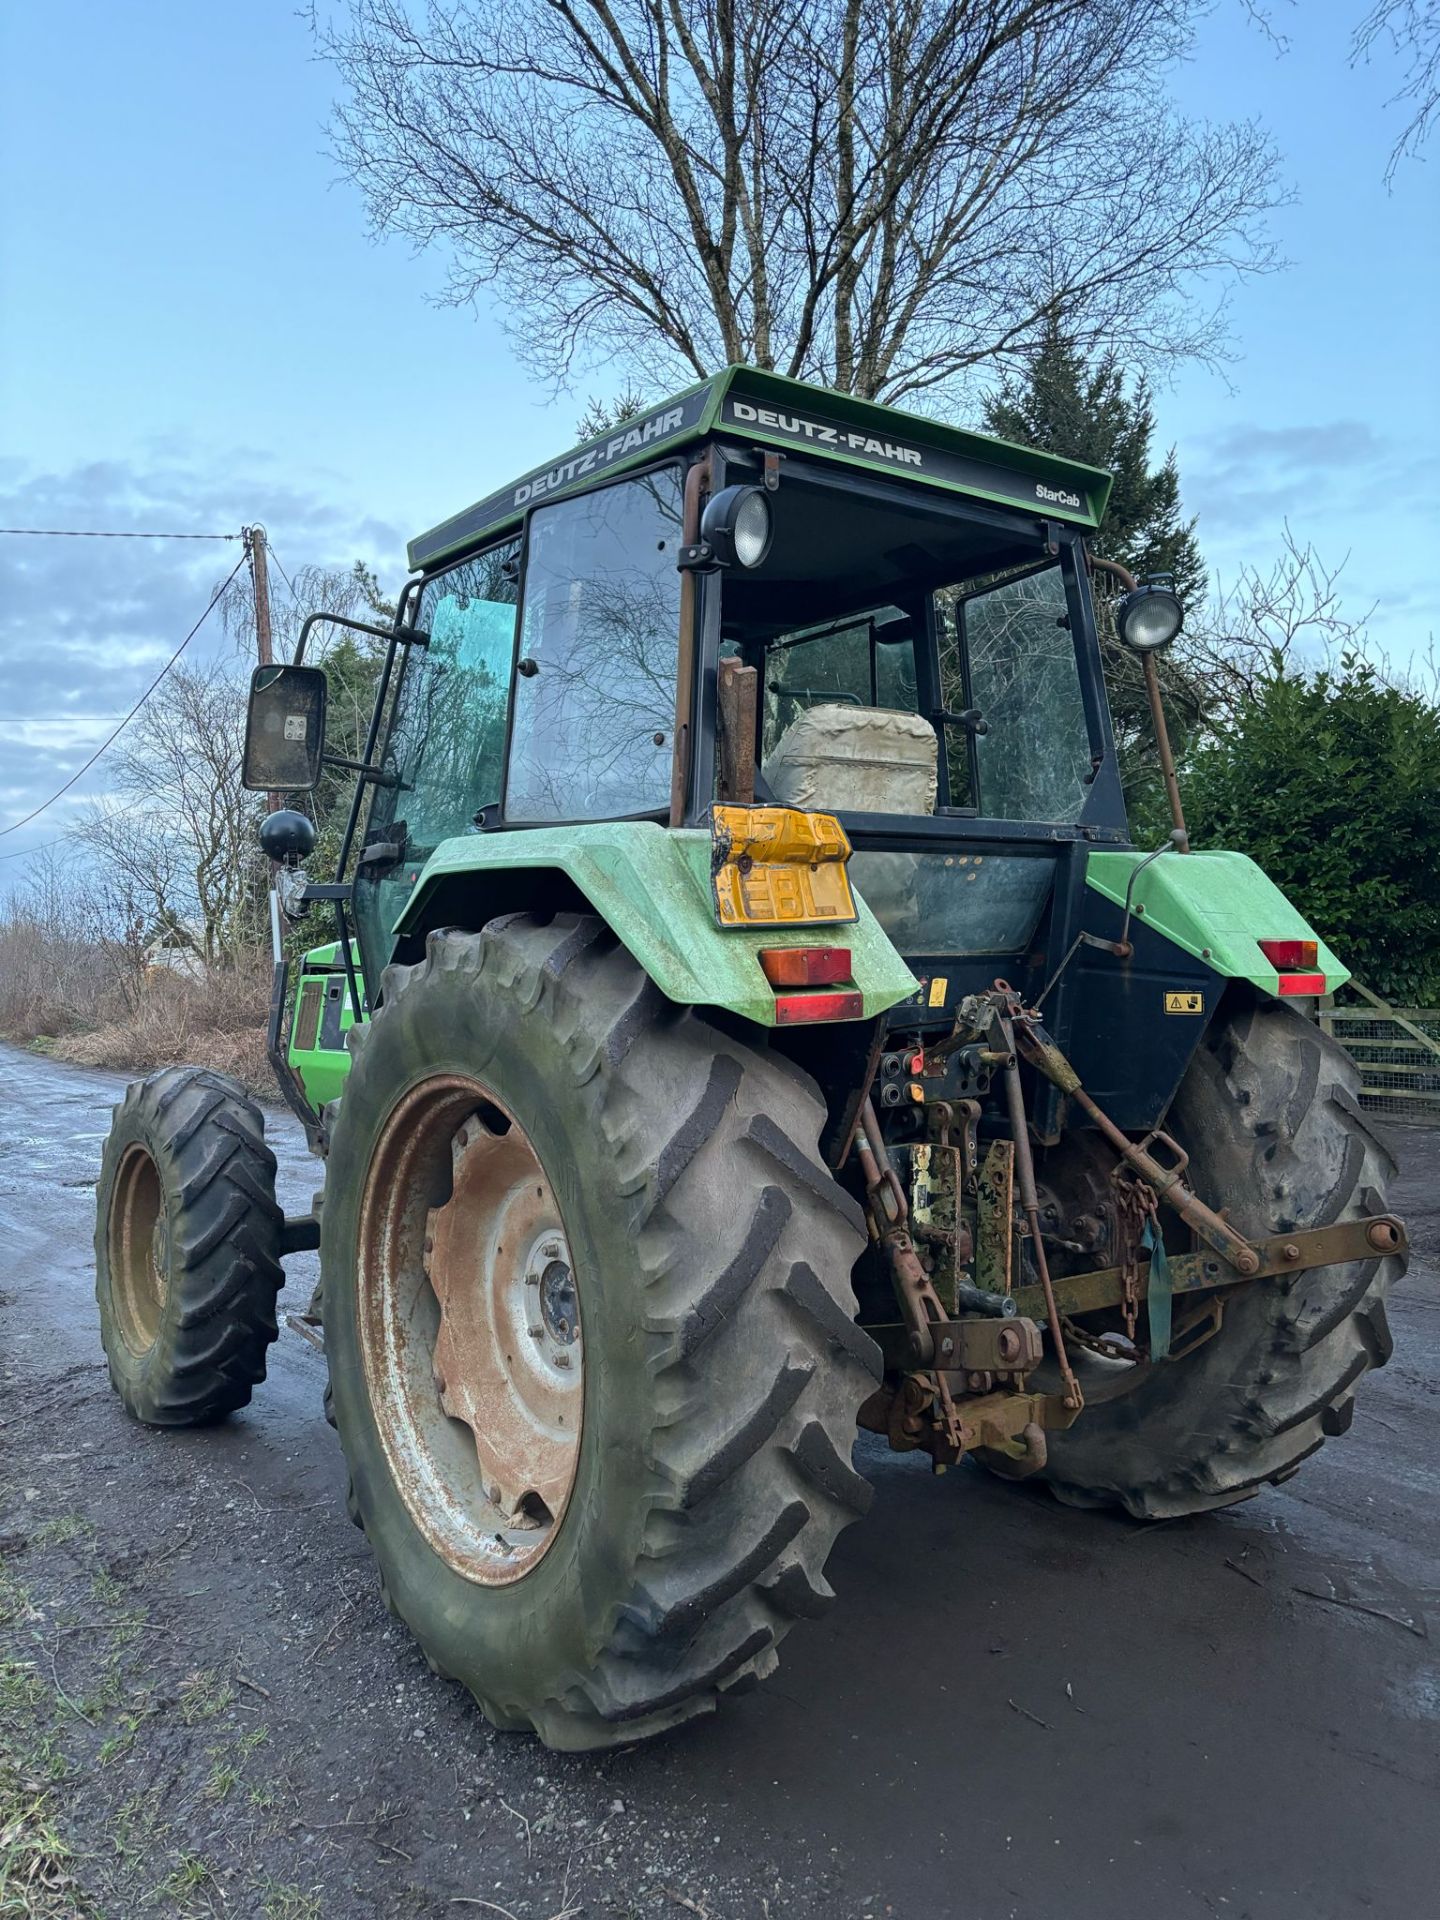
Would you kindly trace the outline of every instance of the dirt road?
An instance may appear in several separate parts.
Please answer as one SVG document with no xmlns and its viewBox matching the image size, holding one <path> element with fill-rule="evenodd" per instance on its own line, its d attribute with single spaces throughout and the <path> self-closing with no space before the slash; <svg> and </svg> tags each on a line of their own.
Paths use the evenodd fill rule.
<svg viewBox="0 0 1440 1920">
<path fill-rule="evenodd" d="M 841 1603 L 790 1638 L 775 1681 L 662 1744 L 600 1758 L 552 1756 L 521 1737 L 496 1735 L 384 1615 L 366 1546 L 345 1519 L 339 1446 L 320 1414 L 324 1359 L 287 1330 L 252 1408 L 214 1431 L 163 1434 L 131 1425 L 108 1390 L 99 1351 L 91 1266 L 94 1171 L 119 1080 L 0 1048 L 0 1831 L 20 1812 L 11 1854 L 33 1875 L 26 1913 L 266 1916 L 708 1916 L 710 1920 L 1003 1919 L 1405 1916 L 1434 1912 L 1440 1819 L 1440 1606 L 1440 1320 L 1437 1135 L 1397 1129 L 1404 1211 L 1418 1252 L 1392 1313 L 1396 1358 L 1362 1391 L 1353 1427 L 1287 1485 L 1224 1515 L 1151 1527 L 1069 1511 L 968 1469 L 941 1479 L 865 1439 L 858 1457 L 878 1496 L 829 1569 Z M 301 1209 L 316 1182 L 291 1121 L 270 1115 L 286 1204 Z M 303 1305 L 314 1273 L 295 1260 L 286 1303 Z"/>
</svg>

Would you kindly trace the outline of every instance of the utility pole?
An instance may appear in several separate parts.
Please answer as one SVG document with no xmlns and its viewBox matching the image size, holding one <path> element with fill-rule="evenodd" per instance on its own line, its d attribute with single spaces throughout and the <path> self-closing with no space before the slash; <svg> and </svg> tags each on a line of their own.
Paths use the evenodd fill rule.
<svg viewBox="0 0 1440 1920">
<path fill-rule="evenodd" d="M 273 664 L 273 646 L 268 583 L 266 535 L 262 525 L 244 528 L 244 536 L 252 573 L 258 663 L 264 667 Z M 273 791 L 266 794 L 267 809 L 273 813 L 283 805 L 283 796 Z"/>
<path fill-rule="evenodd" d="M 252 573 L 257 644 L 259 664 L 270 665 L 273 661 L 272 631 L 269 601 L 266 534 L 262 525 L 245 528 L 245 539 Z"/>
</svg>

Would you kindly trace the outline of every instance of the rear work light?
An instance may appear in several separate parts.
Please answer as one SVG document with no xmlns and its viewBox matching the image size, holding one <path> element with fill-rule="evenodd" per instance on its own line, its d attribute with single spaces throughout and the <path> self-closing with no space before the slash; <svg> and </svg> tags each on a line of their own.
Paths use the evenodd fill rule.
<svg viewBox="0 0 1440 1920">
<path fill-rule="evenodd" d="M 860 1018 L 863 1014 L 863 995 L 857 988 L 838 991 L 804 991 L 777 995 L 775 999 L 776 1023 L 782 1025 L 825 1022 Z"/>
<path fill-rule="evenodd" d="M 1299 970 L 1314 970 L 1318 960 L 1318 942 L 1311 939 L 1289 938 L 1285 939 L 1259 940 L 1257 944 L 1274 967 L 1282 973 Z"/>
<path fill-rule="evenodd" d="M 833 947 L 810 947 L 806 948 L 776 948 L 759 950 L 759 961 L 768 981 L 775 987 L 804 987 L 827 986 L 849 981 L 851 976 L 851 954 L 848 949 Z"/>
</svg>

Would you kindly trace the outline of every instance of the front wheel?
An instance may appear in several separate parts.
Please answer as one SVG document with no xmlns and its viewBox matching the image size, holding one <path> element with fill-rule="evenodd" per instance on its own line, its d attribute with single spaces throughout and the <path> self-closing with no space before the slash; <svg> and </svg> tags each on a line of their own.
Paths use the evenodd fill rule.
<svg viewBox="0 0 1440 1920">
<path fill-rule="evenodd" d="M 96 1288 L 102 1338 L 112 1382 L 130 1414 L 151 1425 L 193 1425 L 213 1421 L 246 1404 L 265 1374 L 267 1347 L 277 1338 L 276 1299 L 285 1277 L 279 1260 L 283 1217 L 275 1196 L 275 1158 L 265 1143 L 263 1115 L 237 1082 L 206 1068 L 165 1069 L 127 1088 L 104 1145 L 97 1189 Z"/>
<path fill-rule="evenodd" d="M 821 1571 L 838 1531 L 866 1507 L 870 1489 L 851 1466 L 856 1411 L 878 1372 L 878 1351 L 856 1325 L 848 1272 L 863 1241 L 860 1211 L 828 1174 L 816 1148 L 824 1111 L 814 1086 L 786 1062 L 667 1003 L 600 921 L 567 915 L 545 924 L 514 915 L 482 931 L 432 934 L 423 964 L 386 973 L 383 1004 L 360 1042 L 333 1132 L 321 1235 L 332 1412 L 351 1472 L 352 1512 L 374 1546 L 388 1598 L 439 1671 L 466 1684 L 493 1722 L 571 1749 L 630 1742 L 713 1707 L 719 1695 L 769 1673 L 790 1625 L 832 1597 Z"/>
</svg>

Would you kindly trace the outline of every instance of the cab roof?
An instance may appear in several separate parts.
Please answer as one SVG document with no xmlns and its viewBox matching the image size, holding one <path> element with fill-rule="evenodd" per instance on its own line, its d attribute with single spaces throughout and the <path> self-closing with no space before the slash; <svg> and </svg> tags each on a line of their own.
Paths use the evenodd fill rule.
<svg viewBox="0 0 1440 1920">
<path fill-rule="evenodd" d="M 519 524 L 532 503 L 586 490 L 600 481 L 715 436 L 793 451 L 995 504 L 1030 509 L 1043 517 L 1093 530 L 1104 516 L 1111 476 L 1101 469 L 758 369 L 735 365 L 583 443 L 554 463 L 535 469 L 408 543 L 410 567 L 425 570 Z"/>
</svg>

